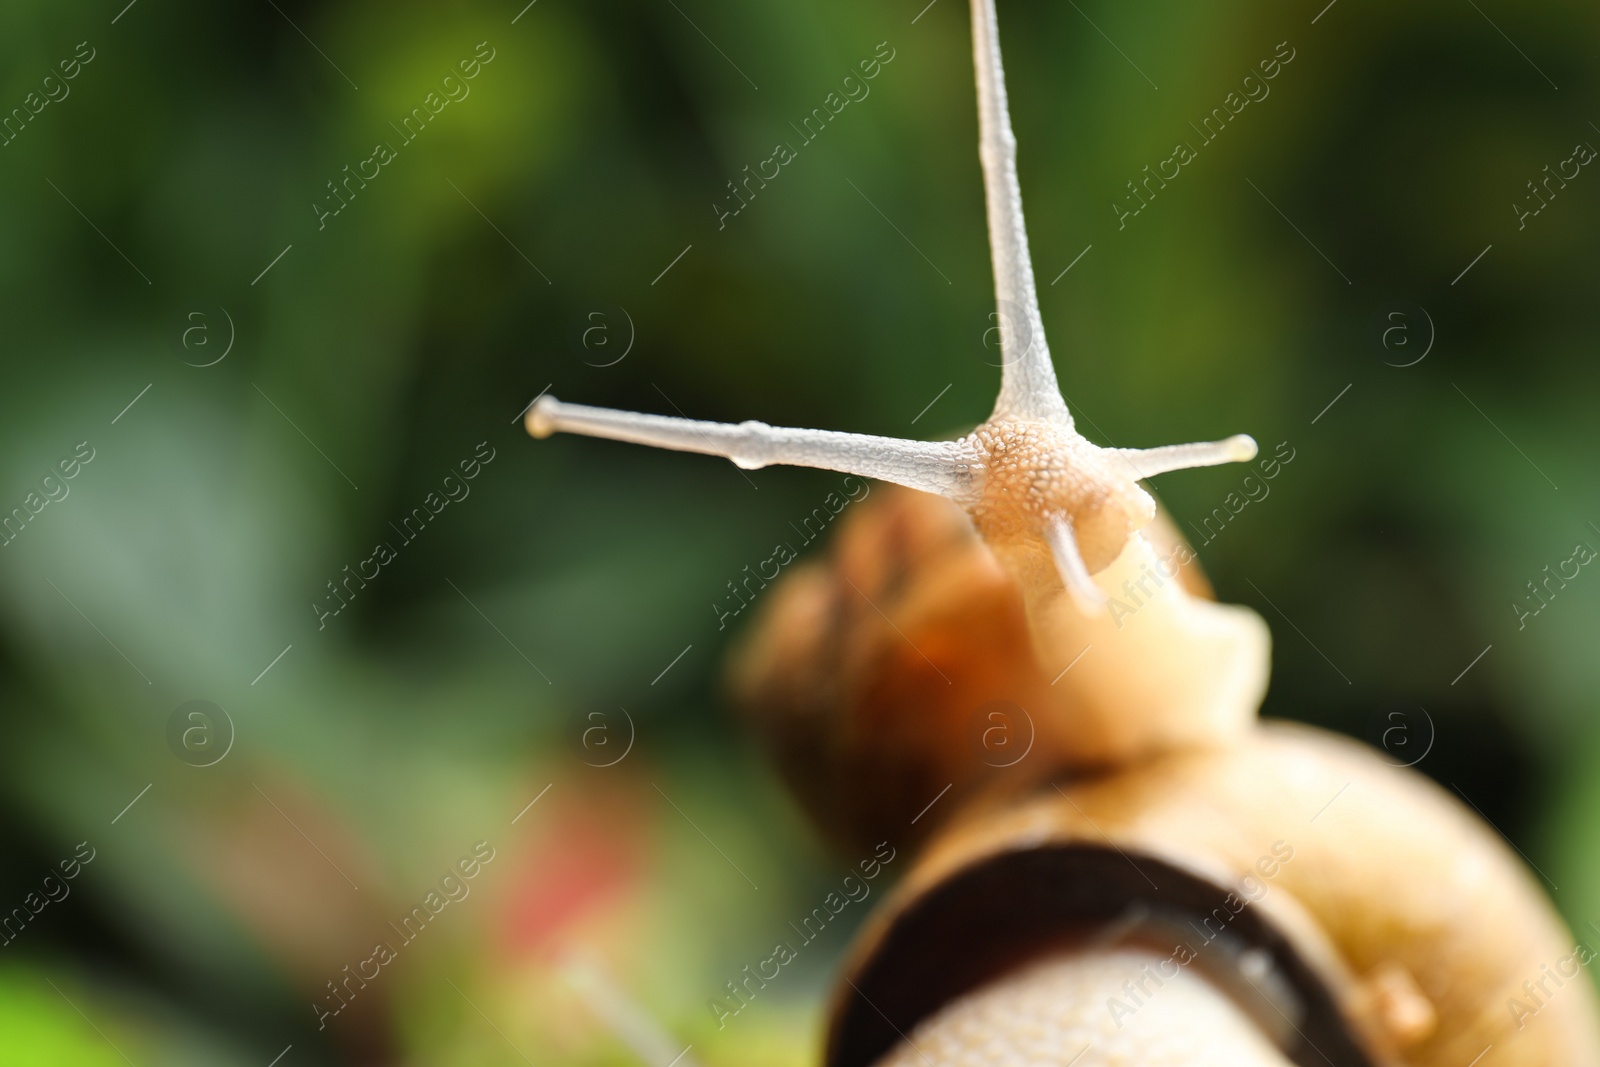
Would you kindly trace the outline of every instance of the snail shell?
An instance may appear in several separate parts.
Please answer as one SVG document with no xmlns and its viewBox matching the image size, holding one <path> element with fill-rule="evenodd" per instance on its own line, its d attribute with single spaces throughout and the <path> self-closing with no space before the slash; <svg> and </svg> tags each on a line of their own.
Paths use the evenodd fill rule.
<svg viewBox="0 0 1600 1067">
<path fill-rule="evenodd" d="M 1593 991 L 1576 966 L 1552 983 L 1545 974 L 1575 953 L 1573 943 L 1536 884 L 1502 841 L 1452 797 L 1419 774 L 1393 767 L 1362 745 L 1308 727 L 1272 723 L 1226 749 L 1175 754 L 1119 771 L 987 798 L 970 806 L 938 836 L 860 936 L 834 1001 L 826 1062 L 831 1067 L 867 1067 L 942 1008 L 1038 956 L 1042 946 L 1082 946 L 1144 914 L 1168 917 L 1142 940 L 1183 963 L 1187 954 L 1222 987 L 1232 986 L 1293 1063 L 1364 1067 L 1566 1067 L 1597 1062 L 1600 1037 Z M 1258 978 L 1239 983 L 1240 958 L 1256 961 Z M 977 1043 L 1008 1027 L 991 1013 L 987 1033 L 972 1031 Z M 1268 973 L 1286 988 L 1269 997 Z"/>
<path fill-rule="evenodd" d="M 1126 943 L 1170 954 L 1187 937 L 1201 974 L 1241 1005 L 1292 1063 L 1390 1067 L 1475 1067 L 1600 1064 L 1594 995 L 1573 961 L 1575 946 L 1532 877 L 1497 835 L 1448 794 L 1414 771 L 1395 768 L 1364 745 L 1307 727 L 1247 721 L 1222 737 L 1152 747 L 1133 759 L 1091 760 L 1076 710 L 1103 682 L 1074 668 L 1053 682 L 1036 663 L 1021 592 L 957 508 L 924 494 L 886 490 L 863 502 L 839 528 L 828 563 L 801 565 L 773 590 L 733 665 L 733 689 L 748 719 L 814 818 L 845 850 L 932 837 L 912 872 L 863 932 L 834 1002 L 829 1067 L 863 1067 L 890 1053 L 905 1036 L 1048 954 L 1059 960 Z M 982 744 L 977 711 L 1006 700 L 1032 724 L 1031 749 L 1014 763 Z M 1019 992 L 1015 1019 L 990 1010 L 983 1025 L 955 1029 L 992 1043 L 1036 1027 Z M 1238 979 L 1240 959 L 1264 959 L 1285 995 L 1265 998 Z M 1229 919 L 1216 949 L 1195 940 L 1219 907 Z M 1209 592 L 1195 567 L 1187 567 L 1181 593 L 1200 604 Z M 1176 538 L 1157 521 L 1146 533 L 1158 545 Z"/>
</svg>

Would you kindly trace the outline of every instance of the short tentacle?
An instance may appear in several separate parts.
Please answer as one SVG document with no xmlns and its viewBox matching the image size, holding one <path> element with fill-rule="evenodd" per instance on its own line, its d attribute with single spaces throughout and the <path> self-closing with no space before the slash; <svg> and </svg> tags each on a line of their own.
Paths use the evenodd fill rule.
<svg viewBox="0 0 1600 1067">
<path fill-rule="evenodd" d="M 1105 609 L 1106 596 L 1093 581 L 1079 549 L 1070 519 L 1064 516 L 1051 518 L 1046 524 L 1045 535 L 1064 585 L 1079 609 L 1086 615 L 1097 615 Z"/>
<path fill-rule="evenodd" d="M 531 436 L 542 438 L 556 432 L 570 432 L 676 450 L 721 456 L 748 470 L 775 464 L 805 466 L 869 477 L 940 495 L 965 505 L 975 498 L 977 452 L 961 442 L 927 442 L 823 430 L 775 427 L 756 421 L 728 424 L 562 403 L 549 395 L 541 397 L 530 409 L 525 422 Z"/>
</svg>

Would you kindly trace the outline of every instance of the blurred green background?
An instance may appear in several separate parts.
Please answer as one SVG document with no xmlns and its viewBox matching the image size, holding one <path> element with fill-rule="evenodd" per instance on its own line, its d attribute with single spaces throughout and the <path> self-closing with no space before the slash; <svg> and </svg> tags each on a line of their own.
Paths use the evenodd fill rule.
<svg viewBox="0 0 1600 1067">
<path fill-rule="evenodd" d="M 822 898 L 857 857 L 830 856 L 728 716 L 719 679 L 726 640 L 709 605 L 837 480 L 574 438 L 529 441 L 515 417 L 541 389 L 581 403 L 907 436 L 956 433 L 986 416 L 997 386 L 967 13 L 959 0 L 741 5 L 701 0 L 206 4 L 16 1 L 0 7 L 0 108 L 21 108 L 0 149 L 0 507 L 25 511 L 0 554 L 1 909 L 26 909 L 0 954 L 0 1064 L 653 1064 L 813 1063 L 828 976 L 866 906 L 856 906 L 721 1030 L 705 1004 Z M 1527 586 L 1586 544 L 1597 547 L 1597 177 L 1585 166 L 1532 218 L 1529 182 L 1597 143 L 1593 3 L 1006 1 L 999 8 L 1036 270 L 1063 389 L 1091 440 L 1144 446 L 1245 432 L 1296 452 L 1270 489 L 1199 552 L 1222 597 L 1260 610 L 1276 635 L 1269 714 L 1317 722 L 1382 744 L 1469 797 L 1538 867 L 1575 927 L 1600 917 L 1597 578 L 1583 571 L 1537 613 Z M 495 858 L 323 1029 L 314 1004 L 479 841 Z M 1123 229 L 1112 204 L 1283 43 L 1295 58 Z M 884 41 L 893 60 L 720 230 L 715 205 Z M 1191 535 L 1243 473 L 1222 468 L 1161 479 L 1163 500 Z M 409 143 L 396 128 L 475 53 L 493 56 Z M 397 153 L 334 217 L 329 189 L 381 141 Z M 330 587 L 388 540 L 397 552 L 336 616 Z M 45 880 L 84 843 L 94 856 L 70 882 Z M 172 720 L 191 699 L 225 708 L 224 719 Z M 44 478 L 77 451 L 94 456 L 67 480 Z M 431 511 L 414 543 L 396 528 L 418 506 Z"/>
</svg>

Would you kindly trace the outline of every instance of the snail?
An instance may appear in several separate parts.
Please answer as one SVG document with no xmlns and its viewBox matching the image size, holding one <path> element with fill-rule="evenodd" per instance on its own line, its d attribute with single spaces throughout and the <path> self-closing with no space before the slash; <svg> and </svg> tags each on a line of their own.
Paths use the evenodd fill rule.
<svg viewBox="0 0 1600 1067">
<path fill-rule="evenodd" d="M 723 424 L 581 406 L 541 395 L 525 416 L 534 438 L 566 431 L 724 457 L 747 469 L 786 463 L 843 472 L 904 486 L 863 504 L 840 526 L 830 563 L 801 563 L 781 579 L 735 658 L 733 690 L 805 805 L 832 839 L 847 846 L 892 838 L 924 846 L 913 868 L 860 934 L 833 1003 L 825 1062 L 831 1067 L 1028 1063 L 1078 1067 L 1124 1064 L 1398 1067 L 1600 1064 L 1596 998 L 1581 971 L 1595 953 L 1573 942 L 1533 879 L 1495 834 L 1439 788 L 1354 743 L 1311 728 L 1258 721 L 1269 666 L 1269 631 L 1253 611 L 1216 602 L 1183 540 L 1142 483 L 1168 471 L 1254 459 L 1251 437 L 1145 449 L 1097 447 L 1074 428 L 1045 342 L 1024 224 L 993 0 L 971 0 L 982 169 L 1004 361 L 993 414 L 960 439 L 930 442 L 750 423 Z M 972 734 L 993 729 L 986 714 L 1027 733 L 1023 755 L 996 760 Z M 1139 608 L 1130 618 L 1106 607 L 1126 590 Z"/>
</svg>

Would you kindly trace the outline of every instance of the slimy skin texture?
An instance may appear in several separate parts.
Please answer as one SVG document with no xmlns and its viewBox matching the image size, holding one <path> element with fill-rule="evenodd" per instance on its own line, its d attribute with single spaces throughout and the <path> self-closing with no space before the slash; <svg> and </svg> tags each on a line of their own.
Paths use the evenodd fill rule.
<svg viewBox="0 0 1600 1067">
<path fill-rule="evenodd" d="M 1133 1003 L 1123 984 L 1139 980 L 1141 968 L 1158 966 L 1166 957 L 1140 948 L 1076 950 L 1032 964 L 955 1000 L 917 1026 L 897 1048 L 878 1061 L 877 1067 L 1290 1067 L 1290 1063 L 1238 1006 L 1195 968 L 1184 968 L 1154 991 L 1130 1014 L 1111 1012 L 1109 1002 Z"/>
<path fill-rule="evenodd" d="M 1157 511 L 1152 497 L 1129 478 L 1126 460 L 1088 442 L 1072 428 L 1049 422 L 990 419 L 965 439 L 982 456 L 982 496 L 968 511 L 983 539 L 993 547 L 1019 542 L 1047 545 L 1046 528 L 1055 516 L 1069 516 L 1082 560 L 1090 574 L 1104 570 L 1123 550 L 1132 534 L 1153 520 Z"/>
</svg>

